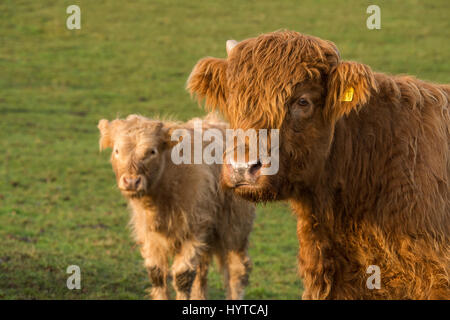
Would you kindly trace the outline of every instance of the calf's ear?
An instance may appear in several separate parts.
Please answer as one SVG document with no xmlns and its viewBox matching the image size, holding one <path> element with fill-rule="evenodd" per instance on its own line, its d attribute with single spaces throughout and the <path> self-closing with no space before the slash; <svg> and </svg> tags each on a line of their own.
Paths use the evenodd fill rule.
<svg viewBox="0 0 450 320">
<path fill-rule="evenodd" d="M 358 110 L 369 101 L 372 92 L 377 91 L 377 87 L 373 73 L 369 66 L 360 63 L 344 61 L 341 61 L 332 69 L 328 77 L 327 94 L 325 108 L 325 114 L 334 121 L 336 121 L 345 115 L 347 115 L 353 110 Z"/>
<path fill-rule="evenodd" d="M 206 107 L 213 110 L 217 108 L 225 108 L 227 91 L 226 74 L 227 63 L 226 60 L 222 59 L 208 57 L 202 59 L 196 64 L 189 77 L 187 83 L 187 89 L 192 95 L 197 97 L 199 101 L 205 99 Z"/>
<path fill-rule="evenodd" d="M 162 141 L 162 146 L 163 150 L 172 148 L 179 143 L 182 139 L 179 133 L 185 132 L 186 130 L 179 128 L 175 125 L 164 125 L 161 127 Z M 172 140 L 172 136 L 174 133 L 174 140 Z M 178 138 L 178 140 L 175 139 Z"/>
<path fill-rule="evenodd" d="M 100 150 L 102 150 L 106 148 L 112 148 L 113 146 L 113 142 L 111 134 L 111 126 L 109 121 L 105 119 L 101 119 L 98 124 L 98 128 L 100 132 L 100 137 L 99 144 Z"/>
</svg>

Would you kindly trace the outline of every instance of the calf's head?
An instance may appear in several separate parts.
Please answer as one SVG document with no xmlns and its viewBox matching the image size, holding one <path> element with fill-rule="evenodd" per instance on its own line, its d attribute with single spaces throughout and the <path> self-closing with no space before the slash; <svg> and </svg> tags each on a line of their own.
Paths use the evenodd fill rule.
<svg viewBox="0 0 450 320">
<path fill-rule="evenodd" d="M 258 159 L 250 163 L 237 165 L 229 162 L 223 168 L 223 178 L 224 184 L 250 200 L 272 200 L 292 197 L 293 185 L 307 188 L 318 178 L 329 155 L 336 123 L 343 117 L 358 109 L 368 102 L 372 92 L 377 90 L 373 73 L 368 66 L 354 62 L 342 61 L 336 47 L 332 42 L 290 31 L 280 31 L 245 40 L 239 43 L 233 40 L 227 41 L 227 59 L 221 59 L 208 57 L 199 61 L 194 68 L 188 80 L 187 86 L 189 91 L 201 100 L 205 99 L 207 107 L 220 110 L 230 122 L 230 128 L 279 130 L 279 171 L 273 175 L 262 175 L 261 171 L 266 165 Z"/>
<path fill-rule="evenodd" d="M 99 143 L 101 149 L 108 148 L 112 148 L 111 160 L 112 166 L 116 176 L 117 184 L 123 195 L 130 198 L 143 196 L 150 193 L 159 180 L 164 169 L 165 163 L 164 152 L 169 144 L 169 134 L 167 129 L 162 122 L 147 119 L 139 116 L 131 115 L 125 120 L 118 119 L 111 121 L 103 119 L 99 121 L 98 126 L 101 135 Z"/>
</svg>

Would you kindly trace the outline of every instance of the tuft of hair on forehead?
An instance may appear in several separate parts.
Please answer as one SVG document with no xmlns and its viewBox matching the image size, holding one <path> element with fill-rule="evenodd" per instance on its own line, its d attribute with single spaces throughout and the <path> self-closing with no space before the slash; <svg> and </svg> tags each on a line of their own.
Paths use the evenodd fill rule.
<svg viewBox="0 0 450 320">
<path fill-rule="evenodd" d="M 162 127 L 168 127 L 175 126 L 177 122 L 173 121 L 164 121 L 157 119 L 150 119 L 140 115 L 133 114 L 124 119 L 117 119 L 110 121 L 103 119 L 99 121 L 98 125 L 101 135 L 99 143 L 100 147 L 100 150 L 113 147 L 115 143 L 119 143 L 122 145 L 130 145 L 130 143 L 136 143 L 148 139 L 148 135 L 154 135 L 155 139 L 159 137 L 163 138 L 165 133 Z"/>
<path fill-rule="evenodd" d="M 165 139 L 165 132 L 163 128 L 172 124 L 173 123 L 168 122 L 164 122 L 160 120 L 156 119 L 151 119 L 138 115 L 130 115 L 124 120 L 117 120 L 122 121 L 122 125 L 120 130 L 116 132 L 115 139 L 122 144 L 146 144 L 148 141 L 160 139 Z"/>
<path fill-rule="evenodd" d="M 309 80 L 326 81 L 327 74 L 339 61 L 339 53 L 335 45 L 329 41 L 292 31 L 278 31 L 241 41 L 231 50 L 227 59 L 206 58 L 199 61 L 188 80 L 188 89 L 200 99 L 205 99 L 206 107 L 211 110 L 217 109 L 230 121 L 231 127 L 248 128 L 280 128 L 285 115 L 285 102 L 292 94 L 297 84 Z"/>
<path fill-rule="evenodd" d="M 336 47 L 329 41 L 291 31 L 280 31 L 267 34 L 240 42 L 232 51 L 228 59 L 228 85 L 230 94 L 227 105 L 227 115 L 233 127 L 250 128 L 280 128 L 285 115 L 285 102 L 292 95 L 296 85 L 302 82 L 310 80 L 324 81 L 331 68 L 339 62 L 339 55 Z"/>
</svg>

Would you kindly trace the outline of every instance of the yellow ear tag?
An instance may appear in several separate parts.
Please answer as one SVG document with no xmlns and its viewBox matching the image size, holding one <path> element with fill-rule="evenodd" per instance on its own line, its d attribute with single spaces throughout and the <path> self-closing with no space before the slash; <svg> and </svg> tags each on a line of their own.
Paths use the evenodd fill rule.
<svg viewBox="0 0 450 320">
<path fill-rule="evenodd" d="M 354 90 L 354 88 L 352 87 L 348 87 L 344 92 L 341 101 L 348 101 L 348 102 L 353 100 Z"/>
</svg>

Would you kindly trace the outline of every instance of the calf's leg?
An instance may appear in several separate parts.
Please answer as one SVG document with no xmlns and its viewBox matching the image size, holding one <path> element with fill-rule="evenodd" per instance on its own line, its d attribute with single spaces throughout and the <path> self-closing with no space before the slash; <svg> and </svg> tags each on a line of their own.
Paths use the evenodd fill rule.
<svg viewBox="0 0 450 320">
<path fill-rule="evenodd" d="M 182 244 L 181 248 L 177 254 L 175 255 L 172 267 L 173 283 L 176 293 L 176 300 L 186 300 L 190 299 L 191 289 L 197 273 L 197 268 L 203 254 L 203 246 L 200 242 L 193 240 L 188 240 Z"/>
<path fill-rule="evenodd" d="M 140 250 L 144 260 L 144 264 L 147 269 L 148 274 L 152 287 L 150 291 L 150 297 L 154 300 L 169 300 L 169 295 L 167 281 L 169 268 L 168 263 L 168 253 L 164 241 L 158 240 L 158 237 L 153 237 L 149 236 L 146 242 L 141 246 Z"/>
<path fill-rule="evenodd" d="M 196 276 L 192 286 L 191 291 L 190 300 L 205 300 L 207 295 L 207 279 L 209 266 L 211 258 L 210 253 L 205 253 L 202 257 L 196 271 Z"/>
<path fill-rule="evenodd" d="M 249 276 L 251 269 L 251 262 L 246 249 L 239 251 L 230 251 L 226 252 L 225 257 L 221 258 L 224 268 L 224 273 L 225 283 L 227 290 L 227 294 L 226 299 L 237 300 L 243 299 L 244 295 L 245 289 L 249 282 Z"/>
<path fill-rule="evenodd" d="M 167 268 L 161 268 L 160 266 L 152 265 L 153 266 L 147 267 L 148 275 L 152 285 L 152 288 L 150 292 L 150 295 L 153 300 L 168 300 L 169 296 L 167 282 Z"/>
</svg>

